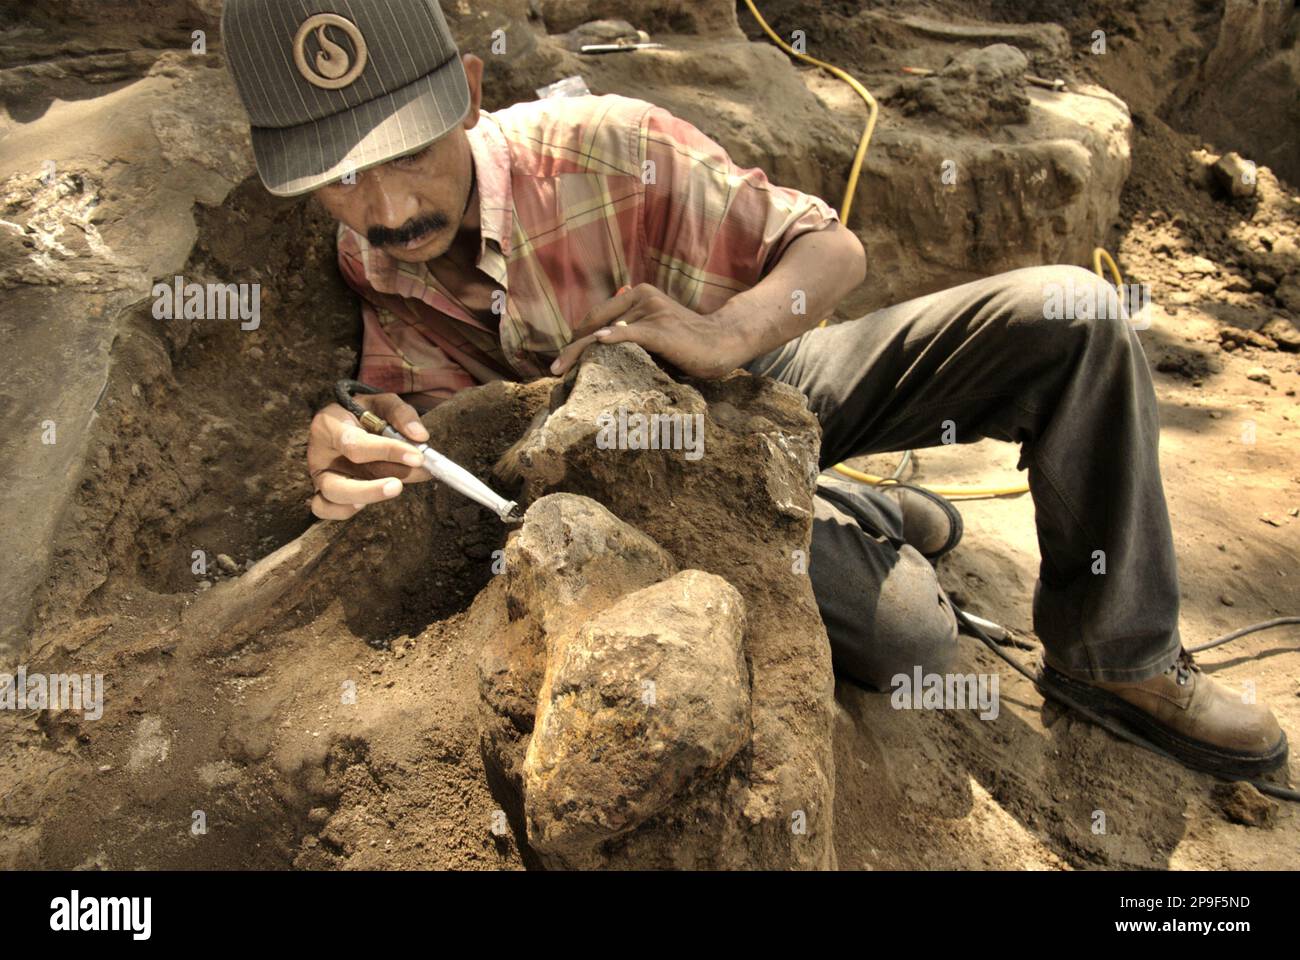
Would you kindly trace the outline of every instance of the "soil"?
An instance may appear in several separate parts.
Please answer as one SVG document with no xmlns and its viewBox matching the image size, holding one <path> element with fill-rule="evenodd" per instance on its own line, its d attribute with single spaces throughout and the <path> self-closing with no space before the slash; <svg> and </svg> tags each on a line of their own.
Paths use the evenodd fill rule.
<svg viewBox="0 0 1300 960">
<path fill-rule="evenodd" d="M 213 327 L 156 321 L 142 301 L 118 343 L 78 492 L 62 525 L 26 664 L 29 671 L 104 672 L 107 701 L 130 705 L 91 724 L 70 713 L 0 713 L 0 864 L 7 868 L 412 868 L 513 869 L 534 865 L 512 832 L 495 829 L 499 807 L 480 758 L 476 656 L 465 621 L 504 535 L 496 521 L 442 491 L 430 491 L 407 576 L 373 574 L 367 564 L 413 533 L 385 522 L 330 535 L 316 586 L 267 610 L 254 627 L 202 629 L 213 604 L 202 599 L 312 527 L 303 457 L 308 423 L 334 378 L 354 371 L 360 320 L 333 267 L 333 225 L 311 204 L 272 200 L 250 179 L 222 204 L 196 207 L 199 236 L 184 274 L 192 280 L 250 270 L 246 250 L 270 251 L 257 268 L 264 299 L 303 318 L 292 329 L 223 336 Z M 1234 200 L 1215 187 L 1204 166 L 1235 143 L 1208 144 L 1187 126 L 1189 89 L 1171 98 L 1157 56 L 1145 67 L 1157 81 L 1134 77 L 1138 57 L 1087 58 L 1064 62 L 1030 56 L 1033 69 L 1090 78 L 1127 98 L 1134 115 L 1133 166 L 1109 246 L 1127 280 L 1150 284 L 1152 327 L 1142 334 L 1161 406 L 1163 468 L 1182 574 L 1185 640 L 1192 645 L 1245 624 L 1300 611 L 1300 402 L 1300 363 L 1278 338 L 1223 337 L 1221 330 L 1293 329 L 1300 316 L 1286 283 L 1300 283 L 1300 190 L 1261 167 L 1256 196 Z M 1209 778 L 1162 762 L 1057 709 L 972 640 L 961 668 L 1001 674 L 1002 715 L 992 724 L 960 711 L 892 711 L 888 697 L 839 684 L 835 733 L 835 851 L 841 869 L 1293 868 L 1300 853 L 1300 818 L 1283 802 L 1266 829 L 1232 821 Z M 1029 609 L 1038 558 L 1030 502 L 1026 498 L 965 501 L 966 540 L 939 568 L 956 602 L 1017 632 L 1026 662 L 1035 656 Z M 1160 45 L 1163 16 L 1189 44 L 1208 29 L 1210 3 L 1184 22 L 1178 4 L 943 2 L 875 4 L 878 9 L 990 23 L 1043 19 L 1061 23 L 1076 41 L 1099 23 L 1121 43 Z M 1300 731 L 1296 632 L 1281 630 L 1248 636 L 1197 658 L 1217 680 L 1253 687 L 1289 731 Z M 761 3 L 778 33 L 803 28 L 824 57 L 866 77 L 882 68 L 890 37 L 855 43 L 850 25 L 859 4 Z M 483 474 L 526 425 L 542 394 L 521 392 L 506 418 L 474 422 L 472 406 L 439 413 L 447 451 Z M 1015 477 L 1016 449 L 987 443 L 916 453 L 912 478 L 927 483 L 994 483 Z M 879 305 L 867 283 L 839 307 L 840 320 Z M 891 473 L 896 459 L 872 458 L 865 467 Z M 702 87 L 688 93 L 704 105 L 717 93 Z M 754 40 L 761 37 L 742 8 L 741 25 Z"/>
</svg>

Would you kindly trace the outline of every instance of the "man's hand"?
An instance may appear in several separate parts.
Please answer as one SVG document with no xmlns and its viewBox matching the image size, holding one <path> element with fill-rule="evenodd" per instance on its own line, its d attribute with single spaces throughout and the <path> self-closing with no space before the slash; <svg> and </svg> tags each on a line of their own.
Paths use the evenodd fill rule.
<svg viewBox="0 0 1300 960">
<path fill-rule="evenodd" d="M 699 315 L 649 284 L 640 284 L 623 291 L 607 302 L 592 309 L 582 323 L 573 331 L 575 338 L 557 357 L 551 368 L 553 374 L 562 375 L 577 362 L 582 352 L 593 342 L 610 343 L 633 342 L 674 365 L 686 375 L 710 379 L 723 377 L 750 358 L 743 355 L 731 322 L 717 316 Z"/>
<path fill-rule="evenodd" d="M 367 432 L 355 417 L 339 404 L 331 404 L 315 414 L 310 427 L 306 462 L 317 492 L 311 501 L 312 514 L 323 519 L 348 519 L 368 504 L 394 498 L 402 491 L 404 482 L 417 482 L 431 479 L 431 475 L 423 468 L 421 455 L 409 445 Z M 381 417 L 414 442 L 427 442 L 428 433 L 421 423 L 417 411 L 394 394 L 358 395 L 356 400 L 359 405 Z"/>
<path fill-rule="evenodd" d="M 701 316 L 650 285 L 641 283 L 593 309 L 573 332 L 575 340 L 561 352 L 552 366 L 552 373 L 562 375 L 575 364 L 585 348 L 593 342 L 635 342 L 691 376 L 716 379 L 794 339 L 831 314 L 842 298 L 865 278 L 866 265 L 864 249 L 854 234 L 836 220 L 823 229 L 794 237 L 771 270 L 756 285 L 731 297 L 712 313 Z"/>
</svg>

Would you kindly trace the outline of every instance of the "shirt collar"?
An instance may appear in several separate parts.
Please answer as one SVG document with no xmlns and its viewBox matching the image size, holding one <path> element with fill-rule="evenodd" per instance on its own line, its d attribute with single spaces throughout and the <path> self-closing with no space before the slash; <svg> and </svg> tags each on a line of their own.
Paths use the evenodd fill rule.
<svg viewBox="0 0 1300 960">
<path fill-rule="evenodd" d="M 476 173 L 479 196 L 482 245 L 479 261 L 481 266 L 488 239 L 495 240 L 502 253 L 509 257 L 513 227 L 510 147 L 498 122 L 490 112 L 482 111 L 477 124 L 467 131 Z"/>
</svg>

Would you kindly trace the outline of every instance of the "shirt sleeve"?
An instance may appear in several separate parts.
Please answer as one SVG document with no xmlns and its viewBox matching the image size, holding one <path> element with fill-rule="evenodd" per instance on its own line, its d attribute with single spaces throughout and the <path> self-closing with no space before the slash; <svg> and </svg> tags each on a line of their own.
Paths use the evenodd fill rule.
<svg viewBox="0 0 1300 960">
<path fill-rule="evenodd" d="M 770 183 L 762 169 L 738 167 L 723 148 L 691 124 L 656 106 L 646 112 L 642 127 L 641 170 L 645 185 L 643 246 L 647 281 L 689 308 L 709 314 L 735 294 L 751 288 L 774 267 L 793 240 L 806 233 L 826 229 L 840 218 L 821 198 Z"/>
</svg>

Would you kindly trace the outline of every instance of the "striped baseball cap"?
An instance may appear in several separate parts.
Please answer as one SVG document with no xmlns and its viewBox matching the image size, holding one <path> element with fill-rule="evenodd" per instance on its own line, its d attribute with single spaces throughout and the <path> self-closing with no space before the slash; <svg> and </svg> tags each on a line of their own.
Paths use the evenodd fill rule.
<svg viewBox="0 0 1300 960">
<path fill-rule="evenodd" d="M 437 0 L 225 0 L 220 27 L 228 64 L 250 121 L 252 145 L 260 178 L 272 194 L 295 196 L 427 145 L 456 127 L 468 113 L 470 96 L 463 64 Z"/>
</svg>

